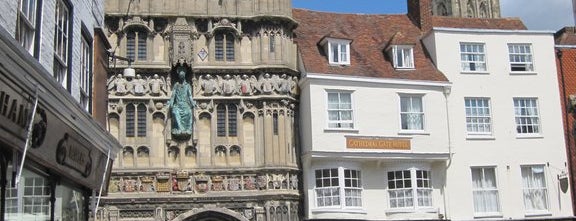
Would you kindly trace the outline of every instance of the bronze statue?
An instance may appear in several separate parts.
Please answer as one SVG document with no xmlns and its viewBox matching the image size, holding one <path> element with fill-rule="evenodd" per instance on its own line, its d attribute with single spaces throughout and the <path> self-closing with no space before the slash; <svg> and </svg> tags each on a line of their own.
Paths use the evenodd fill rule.
<svg viewBox="0 0 576 221">
<path fill-rule="evenodd" d="M 185 80 L 186 74 L 186 68 L 183 66 L 181 66 L 176 69 L 178 79 L 176 83 L 172 86 L 172 94 L 171 98 L 168 103 L 168 106 L 170 110 L 172 122 L 172 136 L 176 138 L 189 137 L 192 135 L 194 118 L 193 113 L 193 109 L 197 106 L 195 102 L 192 97 L 192 88 L 190 84 Z"/>
</svg>

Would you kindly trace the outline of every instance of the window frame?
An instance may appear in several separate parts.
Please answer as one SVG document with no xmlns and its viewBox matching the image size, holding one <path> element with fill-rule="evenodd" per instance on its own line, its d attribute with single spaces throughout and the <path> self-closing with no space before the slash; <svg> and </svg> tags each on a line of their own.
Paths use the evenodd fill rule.
<svg viewBox="0 0 576 221">
<path fill-rule="evenodd" d="M 134 62 L 143 62 L 147 61 L 149 57 L 148 52 L 149 45 L 148 44 L 148 30 L 140 27 L 129 27 L 126 32 L 126 49 L 125 56 L 130 59 Z"/>
<path fill-rule="evenodd" d="M 81 52 L 80 67 L 79 86 L 80 100 L 80 104 L 87 112 L 92 113 L 92 91 L 93 55 L 93 47 L 92 40 L 89 35 L 86 28 L 83 23 L 82 26 Z"/>
<path fill-rule="evenodd" d="M 471 188 L 473 196 L 472 201 L 473 209 L 473 213 L 475 218 L 484 217 L 502 217 L 502 205 L 499 187 L 499 181 L 497 171 L 497 166 L 472 166 L 470 168 Z M 496 195 L 497 211 L 483 212 L 477 212 L 474 199 L 474 191 L 484 191 L 482 192 L 491 191 L 496 191 Z M 476 188 L 474 186 L 474 174 L 473 170 L 481 170 L 482 177 L 481 177 L 483 185 L 484 185 L 486 179 L 485 170 L 488 169 L 493 170 L 495 187 L 493 188 L 484 187 Z"/>
<path fill-rule="evenodd" d="M 490 136 L 493 134 L 492 117 L 492 110 L 491 99 L 488 97 L 465 97 L 464 100 L 465 118 L 465 122 L 467 135 L 478 136 Z M 476 115 L 469 115 L 473 113 L 468 109 L 487 109 L 487 115 L 481 115 L 479 110 L 476 110 Z M 487 125 L 489 131 L 479 131 L 480 125 Z M 470 102 L 474 101 L 476 104 L 476 106 L 468 106 L 469 100 Z M 479 101 L 483 101 L 488 105 L 481 107 Z M 488 123 L 480 122 L 483 118 L 488 120 Z M 477 119 L 477 122 L 469 122 L 469 119 Z M 476 128 L 476 131 L 471 131 L 470 128 L 471 126 Z"/>
<path fill-rule="evenodd" d="M 546 168 L 544 164 L 535 164 L 533 165 L 521 165 L 520 167 L 521 171 L 522 185 L 523 198 L 525 213 L 528 215 L 537 215 L 550 214 L 550 196 L 548 188 L 548 180 L 546 179 L 547 173 Z M 539 210 L 529 210 L 527 207 L 526 197 L 524 196 L 526 193 L 527 189 L 532 190 L 536 189 L 537 190 L 543 190 L 545 195 L 543 196 L 545 201 L 545 209 Z M 532 172 L 530 175 L 534 176 L 534 171 L 533 173 L 535 167 L 541 167 L 542 171 L 543 185 L 545 186 L 535 187 L 527 187 L 527 184 L 525 182 L 524 173 L 524 169 L 527 168 Z"/>
<path fill-rule="evenodd" d="M 147 106 L 143 103 L 130 103 L 126 105 L 125 116 L 126 117 L 125 121 L 125 128 L 124 132 L 126 137 L 137 138 L 145 138 L 147 135 Z M 143 119 L 140 118 L 143 116 Z"/>
<path fill-rule="evenodd" d="M 430 210 L 434 208 L 434 199 L 433 195 L 434 189 L 432 183 L 433 181 L 431 169 L 426 167 L 411 166 L 409 167 L 390 168 L 392 169 L 385 171 L 385 176 L 386 190 L 388 206 L 387 210 L 392 211 L 413 211 Z M 396 197 L 392 197 L 392 192 L 398 192 L 400 191 L 408 191 L 413 194 L 409 197 L 403 197 L 404 200 L 409 200 L 412 202 L 412 206 L 393 207 L 392 200 L 401 199 Z M 419 205 L 420 193 L 422 190 L 427 191 L 427 198 L 430 205 Z M 418 172 L 426 172 L 428 178 L 424 178 L 424 174 L 420 179 L 422 182 L 422 187 L 418 187 Z M 396 175 L 399 171 L 402 175 L 401 179 L 396 179 Z M 397 188 L 398 181 L 402 183 L 402 188 Z M 394 179 L 390 179 L 391 173 L 394 177 Z M 424 187 L 424 183 L 427 183 L 427 187 Z M 409 177 L 404 176 L 408 173 Z M 391 189 L 391 184 L 395 184 L 393 186 Z M 406 184 L 410 185 L 408 188 Z"/>
<path fill-rule="evenodd" d="M 403 70 L 410 69 L 415 69 L 414 49 L 414 45 L 394 45 L 391 50 L 391 55 L 393 62 L 394 68 L 400 70 L 405 69 Z M 407 49 L 409 54 L 409 55 L 406 57 L 405 53 Z M 411 60 L 408 63 L 406 60 L 407 57 Z M 400 64 L 399 55 L 402 61 Z"/>
<path fill-rule="evenodd" d="M 340 166 L 334 166 L 330 167 L 328 166 L 314 169 L 314 188 L 313 186 L 314 194 L 314 207 L 318 210 L 330 209 L 345 210 L 363 210 L 363 199 L 362 195 L 363 189 L 362 172 L 361 168 Z M 331 195 L 332 198 L 337 197 L 338 201 L 337 205 L 333 204 L 326 206 L 319 206 L 319 198 L 325 195 L 319 196 L 318 191 L 321 190 L 329 190 L 332 189 L 337 189 L 337 195 Z M 359 200 L 359 205 L 347 205 L 347 198 Z M 319 187 L 317 185 L 319 181 L 323 184 L 326 179 L 328 179 L 331 185 Z M 356 195 L 347 195 L 347 190 L 352 190 L 360 192 Z M 330 177 L 324 177 L 321 171 L 330 171 Z M 358 176 L 354 177 L 347 177 L 347 172 L 354 173 Z M 335 176 L 331 173 L 334 171 L 338 172 Z M 336 179 L 337 185 L 334 185 L 334 179 Z M 321 177 L 318 177 L 319 170 L 321 173 Z M 347 184 L 347 180 L 350 180 L 350 185 Z M 353 185 L 354 181 L 356 182 L 356 186 Z"/>
<path fill-rule="evenodd" d="M 511 73 L 533 73 L 535 69 L 534 68 L 534 57 L 533 48 L 531 43 L 507 43 L 507 47 L 508 45 L 509 69 Z M 513 56 L 517 56 L 516 58 L 524 57 L 525 61 L 513 61 Z M 522 52 L 523 49 L 517 48 L 513 51 L 513 47 L 522 47 L 529 50 L 529 52 Z M 515 67 L 521 67 L 522 65 L 526 70 L 514 70 Z"/>
<path fill-rule="evenodd" d="M 354 100 L 353 95 L 354 91 L 336 90 L 326 90 L 326 109 L 327 117 L 326 115 L 327 123 L 327 128 L 331 130 L 354 130 L 356 127 L 354 120 L 355 119 L 354 114 Z M 341 94 L 349 94 L 350 98 L 350 109 L 331 109 L 330 106 L 330 99 L 329 101 L 330 94 L 334 94 L 338 94 L 338 101 L 337 105 L 339 106 L 343 105 L 341 99 Z M 339 120 L 330 120 L 330 111 L 337 111 Z M 342 112 L 350 112 L 350 120 L 342 120 Z M 350 124 L 350 127 L 341 126 L 346 124 Z M 340 126 L 330 126 L 334 124 L 338 125 Z"/>
<path fill-rule="evenodd" d="M 540 111 L 538 98 L 534 97 L 514 97 L 513 100 L 515 121 L 516 133 L 518 137 L 535 136 L 540 136 L 542 132 L 541 129 L 542 129 L 540 117 Z M 526 102 L 524 106 L 517 106 L 517 101 L 522 101 Z M 536 114 L 527 114 L 529 113 L 524 114 L 521 112 L 533 112 L 535 110 Z M 528 103 L 535 105 L 533 106 L 528 106 Z M 526 123 L 518 123 L 523 121 L 523 118 Z M 527 132 L 530 130 L 527 128 L 531 128 L 532 132 Z M 527 109 L 532 109 L 531 111 L 527 111 Z M 518 110 L 521 113 L 518 116 Z M 521 129 L 525 127 L 527 129 Z M 522 131 L 526 130 L 526 132 Z M 533 122 L 536 121 L 536 123 Z"/>
<path fill-rule="evenodd" d="M 65 0 L 57 0 L 55 4 L 55 17 L 54 32 L 55 30 L 54 39 L 54 52 L 53 75 L 57 82 L 70 92 L 71 90 L 70 86 L 71 80 L 71 55 L 73 35 L 72 6 Z M 62 34 L 62 42 L 60 41 L 59 34 Z M 64 13 L 60 14 L 64 8 Z M 62 21 L 58 18 L 64 19 Z M 67 26 L 65 28 L 61 25 Z"/>
<path fill-rule="evenodd" d="M 233 103 L 221 103 L 216 106 L 216 137 L 238 137 L 238 109 L 237 104 Z M 225 112 L 220 112 L 222 110 Z"/>
<path fill-rule="evenodd" d="M 236 62 L 236 37 L 234 33 L 228 31 L 224 31 L 215 34 L 213 40 L 214 38 L 214 60 L 218 62 Z M 218 53 L 219 49 L 221 52 L 221 54 Z M 221 36 L 221 41 L 220 39 Z"/>
<path fill-rule="evenodd" d="M 351 40 L 342 39 L 328 38 L 324 40 L 325 42 L 325 49 L 328 59 L 330 65 L 350 65 L 351 63 L 350 51 L 351 47 Z M 335 54 L 337 59 L 336 61 L 335 59 Z M 336 46 L 336 48 L 333 47 Z M 337 51 L 334 50 L 336 49 Z"/>
<path fill-rule="evenodd" d="M 42 12 L 42 0 L 26 0 L 28 4 L 26 5 L 29 7 L 24 8 L 23 0 L 18 0 L 17 18 L 15 32 L 15 38 L 25 50 L 36 58 L 39 59 L 40 35 Z M 31 2 L 35 2 L 31 5 L 30 4 Z"/>
<path fill-rule="evenodd" d="M 424 103 L 424 98 L 425 94 L 417 94 L 403 93 L 399 93 L 399 112 L 400 119 L 399 123 L 401 133 L 420 133 L 425 132 L 426 128 L 426 125 L 425 120 L 426 122 Z M 410 128 L 404 129 L 403 122 L 403 115 L 407 115 L 405 114 L 417 114 L 421 116 L 421 126 L 420 124 L 421 129 L 412 129 Z M 406 112 L 402 111 L 402 99 L 404 98 L 410 98 L 411 102 L 414 98 L 420 98 L 421 111 L 419 112 Z M 412 104 L 412 102 L 409 103 Z"/>
<path fill-rule="evenodd" d="M 460 42 L 459 47 L 460 45 L 460 54 L 461 68 L 461 72 L 468 73 L 488 73 L 486 50 L 486 44 L 482 42 Z M 478 51 L 474 51 L 474 46 L 481 46 Z M 469 49 L 468 46 L 473 51 L 463 51 L 463 49 Z M 470 67 L 474 67 L 475 70 L 472 70 Z M 467 58 L 472 57 L 472 60 Z M 466 67 L 469 67 L 467 70 Z M 480 68 L 477 67 L 484 67 Z"/>
</svg>

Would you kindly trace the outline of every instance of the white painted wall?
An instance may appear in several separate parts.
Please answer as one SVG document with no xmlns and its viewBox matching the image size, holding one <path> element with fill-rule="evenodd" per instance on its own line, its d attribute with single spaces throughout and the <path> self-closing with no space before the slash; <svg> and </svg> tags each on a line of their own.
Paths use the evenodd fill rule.
<svg viewBox="0 0 576 221">
<path fill-rule="evenodd" d="M 557 175 L 566 171 L 566 154 L 562 123 L 562 117 L 554 51 L 554 41 L 552 33 L 528 31 L 512 31 L 439 29 L 435 28 L 423 41 L 440 70 L 445 74 L 453 85 L 449 99 L 450 128 L 452 140 L 453 159 L 447 173 L 447 203 L 448 207 L 447 218 L 455 220 L 475 219 L 472 195 L 471 166 L 495 166 L 501 206 L 501 215 L 497 218 L 510 219 L 520 219 L 527 218 L 523 200 L 521 165 L 541 164 L 545 166 L 549 203 L 549 213 L 539 217 L 564 217 L 572 215 L 570 193 L 560 191 Z M 492 135 L 474 139 L 466 133 L 465 97 L 490 97 L 492 116 Z M 537 97 L 541 131 L 540 136 L 524 137 L 518 136 L 516 130 L 513 99 L 517 97 Z M 476 42 L 485 44 L 487 65 L 487 72 L 481 74 L 461 73 L 460 52 L 460 42 Z M 534 72 L 525 74 L 515 74 L 510 72 L 507 43 L 532 43 Z"/>
<path fill-rule="evenodd" d="M 448 138 L 444 89 L 450 85 L 445 82 L 423 82 L 389 79 L 354 77 L 346 77 L 337 75 L 315 74 L 308 73 L 301 83 L 301 125 L 303 164 L 303 173 L 305 196 L 305 216 L 310 219 L 365 219 L 370 220 L 393 219 L 421 219 L 438 218 L 438 212 L 443 210 L 443 199 L 441 192 L 444 185 L 445 165 L 448 154 Z M 315 170 L 339 167 L 361 170 L 363 193 L 362 191 L 363 205 L 361 209 L 337 208 L 320 208 L 316 207 L 315 178 Z M 387 187 L 387 171 L 406 169 L 412 167 L 432 171 L 433 206 L 425 209 L 397 210 L 390 209 Z M 327 102 L 327 90 L 335 90 L 352 91 L 352 98 L 355 128 L 351 130 L 337 130 L 328 128 Z M 425 114 L 425 132 L 417 134 L 402 133 L 400 129 L 400 100 L 399 93 L 423 94 L 423 107 Z M 346 136 L 370 136 L 411 138 L 412 150 L 360 150 L 346 149 Z M 418 158 L 416 154 L 440 154 L 447 157 L 443 159 Z M 402 157 L 396 158 L 386 155 L 390 153 L 403 153 Z M 317 156 L 329 152 L 331 157 Z"/>
</svg>

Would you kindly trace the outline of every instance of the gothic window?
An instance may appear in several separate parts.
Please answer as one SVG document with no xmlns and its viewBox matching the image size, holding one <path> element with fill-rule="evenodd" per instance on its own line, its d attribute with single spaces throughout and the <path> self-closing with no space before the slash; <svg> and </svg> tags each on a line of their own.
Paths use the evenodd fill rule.
<svg viewBox="0 0 576 221">
<path fill-rule="evenodd" d="M 270 53 L 274 53 L 276 48 L 275 45 L 276 39 L 275 34 L 270 34 L 269 43 L 269 51 Z"/>
<path fill-rule="evenodd" d="M 235 104 L 230 104 L 226 105 L 221 103 L 217 108 L 217 136 L 222 137 L 228 136 L 233 137 L 237 136 L 237 108 Z"/>
<path fill-rule="evenodd" d="M 135 119 L 135 109 L 134 105 L 128 104 L 126 108 L 126 136 L 129 137 L 134 137 L 135 133 L 134 129 Z"/>
<path fill-rule="evenodd" d="M 126 35 L 126 56 L 134 61 L 134 60 L 143 61 L 147 60 L 147 31 L 140 29 L 136 29 L 132 30 L 129 30 Z"/>
<path fill-rule="evenodd" d="M 126 107 L 126 137 L 132 137 L 136 136 L 136 127 L 137 129 L 137 137 L 146 137 L 146 106 L 143 104 L 136 105 L 132 104 L 128 104 Z"/>
<path fill-rule="evenodd" d="M 137 108 L 137 121 L 138 133 L 138 137 L 145 137 L 146 135 L 146 106 L 143 104 L 139 104 Z"/>
<path fill-rule="evenodd" d="M 234 61 L 235 59 L 234 35 L 230 33 L 219 33 L 215 35 L 215 60 L 218 61 Z"/>
<path fill-rule="evenodd" d="M 273 131 L 274 135 L 278 135 L 278 113 L 274 113 L 273 116 Z"/>
</svg>

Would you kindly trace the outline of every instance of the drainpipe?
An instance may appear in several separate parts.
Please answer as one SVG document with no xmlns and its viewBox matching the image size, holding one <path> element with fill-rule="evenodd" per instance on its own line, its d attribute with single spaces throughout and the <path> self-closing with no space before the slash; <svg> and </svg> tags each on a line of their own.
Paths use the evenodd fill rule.
<svg viewBox="0 0 576 221">
<path fill-rule="evenodd" d="M 443 191 L 444 192 L 443 197 L 444 205 L 444 219 L 449 219 L 448 212 L 448 205 L 447 201 L 448 201 L 447 193 L 448 169 L 450 168 L 452 161 L 452 147 L 451 136 L 449 110 L 449 102 L 448 98 L 451 93 L 451 86 L 446 86 L 442 89 L 444 89 L 445 103 L 446 116 L 447 128 L 447 136 L 449 157 L 448 162 L 446 166 L 445 173 L 445 179 Z"/>
</svg>

